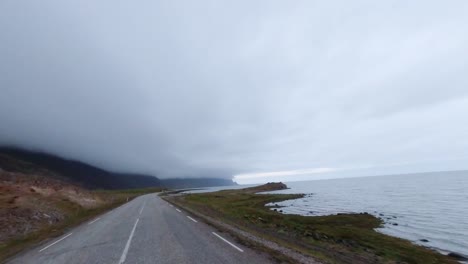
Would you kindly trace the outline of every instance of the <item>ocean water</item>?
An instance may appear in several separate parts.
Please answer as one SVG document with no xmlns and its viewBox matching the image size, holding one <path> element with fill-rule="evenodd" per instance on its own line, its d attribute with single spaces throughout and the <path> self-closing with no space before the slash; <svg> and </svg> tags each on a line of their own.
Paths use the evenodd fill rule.
<svg viewBox="0 0 468 264">
<path fill-rule="evenodd" d="M 468 171 L 458 171 L 456 172 L 442 172 L 370 177 L 292 182 L 286 183 L 290 189 L 272 192 L 276 193 L 305 193 L 306 197 L 294 200 L 284 201 L 276 204 L 283 206 L 283 213 L 311 216 L 356 212 L 367 212 L 383 219 L 386 223 L 378 231 L 390 235 L 407 239 L 419 244 L 436 249 L 444 253 L 455 252 L 468 256 Z M 422 238 L 429 242 L 421 242 Z"/>
</svg>

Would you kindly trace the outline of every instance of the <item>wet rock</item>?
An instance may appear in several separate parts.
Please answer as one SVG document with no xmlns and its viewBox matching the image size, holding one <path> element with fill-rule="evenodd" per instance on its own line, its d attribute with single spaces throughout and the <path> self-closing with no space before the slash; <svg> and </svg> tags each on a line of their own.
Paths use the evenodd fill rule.
<svg viewBox="0 0 468 264">
<path fill-rule="evenodd" d="M 392 223 L 393 226 L 398 226 L 398 223 Z"/>
<path fill-rule="evenodd" d="M 448 256 L 456 259 L 460 261 L 468 261 L 468 257 L 462 255 L 454 252 L 450 252 L 448 255 Z"/>
<path fill-rule="evenodd" d="M 420 239 L 419 241 L 426 243 L 430 241 L 426 239 Z"/>
</svg>

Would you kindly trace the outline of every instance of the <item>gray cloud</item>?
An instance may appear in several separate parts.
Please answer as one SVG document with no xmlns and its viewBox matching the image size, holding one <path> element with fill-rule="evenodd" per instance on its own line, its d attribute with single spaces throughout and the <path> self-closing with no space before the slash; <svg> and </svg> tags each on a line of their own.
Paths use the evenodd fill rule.
<svg viewBox="0 0 468 264">
<path fill-rule="evenodd" d="M 468 54 L 467 4 L 464 0 L 445 3 L 429 1 L 375 3 L 371 1 L 340 2 L 298 1 L 291 3 L 270 1 L 223 3 L 219 1 L 184 2 L 160 1 L 109 1 L 79 2 L 47 1 L 24 3 L 4 0 L 0 5 L 0 144 L 14 144 L 48 151 L 115 170 L 155 173 L 162 177 L 187 176 L 214 176 L 229 177 L 244 173 L 308 170 L 319 168 L 355 169 L 372 168 L 369 172 L 385 173 L 396 167 L 424 170 L 462 168 L 468 160 L 468 126 L 465 121 L 468 111 L 468 80 L 466 73 Z"/>
</svg>

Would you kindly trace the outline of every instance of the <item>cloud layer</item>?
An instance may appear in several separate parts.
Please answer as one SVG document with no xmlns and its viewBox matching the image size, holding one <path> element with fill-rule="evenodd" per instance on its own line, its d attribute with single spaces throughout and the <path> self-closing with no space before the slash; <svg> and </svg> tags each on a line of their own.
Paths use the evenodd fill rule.
<svg viewBox="0 0 468 264">
<path fill-rule="evenodd" d="M 468 58 L 468 3 L 460 0 L 442 4 L 438 1 L 389 2 L 355 1 L 320 2 L 246 1 L 225 2 L 219 1 L 93 1 L 87 2 L 43 1 L 26 5 L 17 1 L 3 1 L 0 5 L 0 144 L 13 144 L 47 151 L 88 162 L 108 169 L 156 174 L 161 177 L 231 176 L 278 171 L 305 171 L 326 168 L 335 170 L 370 169 L 367 173 L 386 172 L 396 167 L 417 171 L 468 168 L 468 78 L 466 73 Z"/>
</svg>

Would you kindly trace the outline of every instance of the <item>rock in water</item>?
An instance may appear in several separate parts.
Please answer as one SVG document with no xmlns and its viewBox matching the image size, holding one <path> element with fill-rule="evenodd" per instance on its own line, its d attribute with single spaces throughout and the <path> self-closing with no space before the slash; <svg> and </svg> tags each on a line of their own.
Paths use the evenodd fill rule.
<svg viewBox="0 0 468 264">
<path fill-rule="evenodd" d="M 460 261 L 468 261 L 468 257 L 462 255 L 454 252 L 451 252 L 447 255 L 449 256 L 456 259 Z"/>
</svg>

